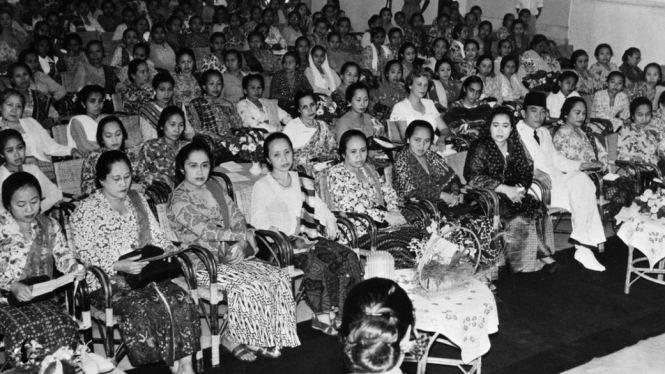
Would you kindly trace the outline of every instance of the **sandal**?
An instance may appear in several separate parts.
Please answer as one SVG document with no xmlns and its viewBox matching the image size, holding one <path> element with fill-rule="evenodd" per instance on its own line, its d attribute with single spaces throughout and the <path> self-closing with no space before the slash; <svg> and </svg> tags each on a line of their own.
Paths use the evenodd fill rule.
<svg viewBox="0 0 665 374">
<path fill-rule="evenodd" d="M 281 353 L 279 349 L 275 347 L 269 348 L 265 348 L 261 347 L 256 350 L 249 350 L 252 352 L 263 357 L 274 359 L 281 357 Z"/>
<path fill-rule="evenodd" d="M 256 360 L 255 356 L 254 359 L 250 360 L 246 360 L 242 359 L 244 358 L 249 354 L 250 354 L 254 353 L 245 346 L 247 345 L 242 344 L 238 344 L 233 350 L 229 350 L 229 349 L 222 345 L 219 346 L 226 352 L 230 354 L 236 358 L 238 360 L 244 362 L 252 362 Z"/>
<path fill-rule="evenodd" d="M 312 320 L 312 328 L 321 331 L 325 334 L 331 336 L 336 336 L 338 335 L 338 331 L 332 326 L 328 324 L 326 324 L 320 321 L 315 317 Z"/>
</svg>

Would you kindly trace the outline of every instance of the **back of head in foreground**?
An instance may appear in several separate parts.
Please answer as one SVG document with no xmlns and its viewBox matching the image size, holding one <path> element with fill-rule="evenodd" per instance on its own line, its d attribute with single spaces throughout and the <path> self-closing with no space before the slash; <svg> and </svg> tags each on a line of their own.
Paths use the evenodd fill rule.
<svg viewBox="0 0 665 374">
<path fill-rule="evenodd" d="M 344 361 L 352 373 L 385 373 L 401 365 L 411 333 L 411 327 L 414 323 L 414 315 L 413 306 L 405 291 L 394 281 L 382 278 L 372 278 L 356 285 L 349 293 L 345 304 L 340 335 L 342 339 Z"/>
</svg>

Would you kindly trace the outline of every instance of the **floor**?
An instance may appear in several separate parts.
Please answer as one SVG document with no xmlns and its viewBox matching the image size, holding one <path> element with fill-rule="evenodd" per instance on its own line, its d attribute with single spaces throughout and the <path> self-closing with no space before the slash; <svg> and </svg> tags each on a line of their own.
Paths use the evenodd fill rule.
<svg viewBox="0 0 665 374">
<path fill-rule="evenodd" d="M 496 296 L 500 323 L 499 332 L 491 336 L 492 349 L 483 357 L 483 373 L 559 373 L 581 366 L 597 357 L 606 356 L 651 337 L 665 334 L 665 300 L 662 296 L 665 289 L 661 286 L 644 281 L 637 281 L 628 296 L 623 293 L 627 255 L 627 249 L 617 237 L 608 240 L 604 253 L 596 255 L 608 270 L 603 273 L 588 271 L 574 260 L 572 248 L 558 252 L 556 256 L 561 265 L 557 273 L 543 277 L 539 274 L 511 274 L 504 269 L 496 283 L 497 291 Z M 241 363 L 223 352 L 220 367 L 209 368 L 210 349 L 204 351 L 204 373 L 251 373 L 290 374 L 299 373 L 334 374 L 346 372 L 341 360 L 338 341 L 312 329 L 307 321 L 298 324 L 301 346 L 293 349 L 285 349 L 281 358 L 274 360 L 260 358 L 255 363 Z M 131 370 L 130 373 L 167 373 L 167 367 L 158 365 Z M 430 366 L 426 373 L 460 373 L 456 368 Z M 434 346 L 433 355 L 455 355 L 455 351 L 450 351 Z M 402 368 L 405 374 L 415 373 L 415 365 L 405 364 Z M 557 235 L 559 244 L 570 246 L 562 236 Z"/>
</svg>

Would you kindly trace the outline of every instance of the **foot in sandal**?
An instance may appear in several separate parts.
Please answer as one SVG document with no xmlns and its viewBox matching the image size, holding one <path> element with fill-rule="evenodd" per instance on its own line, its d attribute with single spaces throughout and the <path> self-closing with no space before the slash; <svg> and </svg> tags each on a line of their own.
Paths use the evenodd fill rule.
<svg viewBox="0 0 665 374">
<path fill-rule="evenodd" d="M 228 353 L 232 354 L 235 358 L 241 361 L 247 362 L 251 362 L 256 360 L 257 356 L 253 352 L 248 349 L 246 345 L 242 344 L 232 341 L 227 338 L 223 338 L 221 343 L 222 349 Z"/>
</svg>

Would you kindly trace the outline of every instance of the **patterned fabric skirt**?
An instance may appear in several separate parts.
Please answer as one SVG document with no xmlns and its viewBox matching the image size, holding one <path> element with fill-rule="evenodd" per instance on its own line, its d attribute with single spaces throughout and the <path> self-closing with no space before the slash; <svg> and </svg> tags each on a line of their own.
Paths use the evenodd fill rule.
<svg viewBox="0 0 665 374">
<path fill-rule="evenodd" d="M 78 341 L 78 324 L 58 305 L 52 299 L 41 302 L 30 304 L 20 307 L 12 307 L 6 304 L 0 305 L 0 335 L 4 336 L 6 351 L 13 360 L 16 356 L 14 350 L 30 340 L 35 340 L 43 346 L 45 354 L 50 354 L 62 347 L 75 347 Z M 20 358 L 20 349 L 17 354 Z"/>
<path fill-rule="evenodd" d="M 144 288 L 135 290 L 122 290 L 113 283 L 113 303 L 114 313 L 119 316 L 119 326 L 123 341 L 127 347 L 128 357 L 132 366 L 137 366 L 165 361 L 168 366 L 172 366 L 175 361 L 192 354 L 200 349 L 201 328 L 198 313 L 193 301 L 185 290 L 170 281 L 165 281 L 157 284 L 153 282 Z M 101 310 L 104 308 L 102 300 L 103 294 L 100 288 L 90 295 L 92 305 Z"/>
<path fill-rule="evenodd" d="M 539 271 L 542 267 L 543 263 L 537 260 L 553 255 L 555 251 L 553 233 L 553 227 L 551 219 L 549 216 L 539 219 L 529 219 L 520 215 L 518 215 L 508 220 L 506 227 L 504 238 L 506 251 L 506 258 L 513 273 Z"/>
<path fill-rule="evenodd" d="M 290 279 L 287 273 L 274 266 L 257 261 L 247 261 L 232 265 L 218 265 L 218 286 L 227 292 L 228 314 L 228 334 L 233 341 L 260 347 L 295 347 L 300 345 L 296 330 L 295 305 L 290 287 Z M 210 281 L 208 273 L 204 271 L 198 271 L 197 275 L 198 285 L 209 285 Z"/>
<path fill-rule="evenodd" d="M 319 239 L 314 248 L 306 252 L 295 255 L 295 266 L 303 270 L 305 274 L 301 286 L 306 290 L 306 301 L 314 313 L 322 313 L 330 311 L 336 306 L 339 310 L 343 310 L 346 297 L 352 287 L 363 280 L 364 271 L 358 258 L 352 250 L 338 243 L 325 239 Z"/>
</svg>

